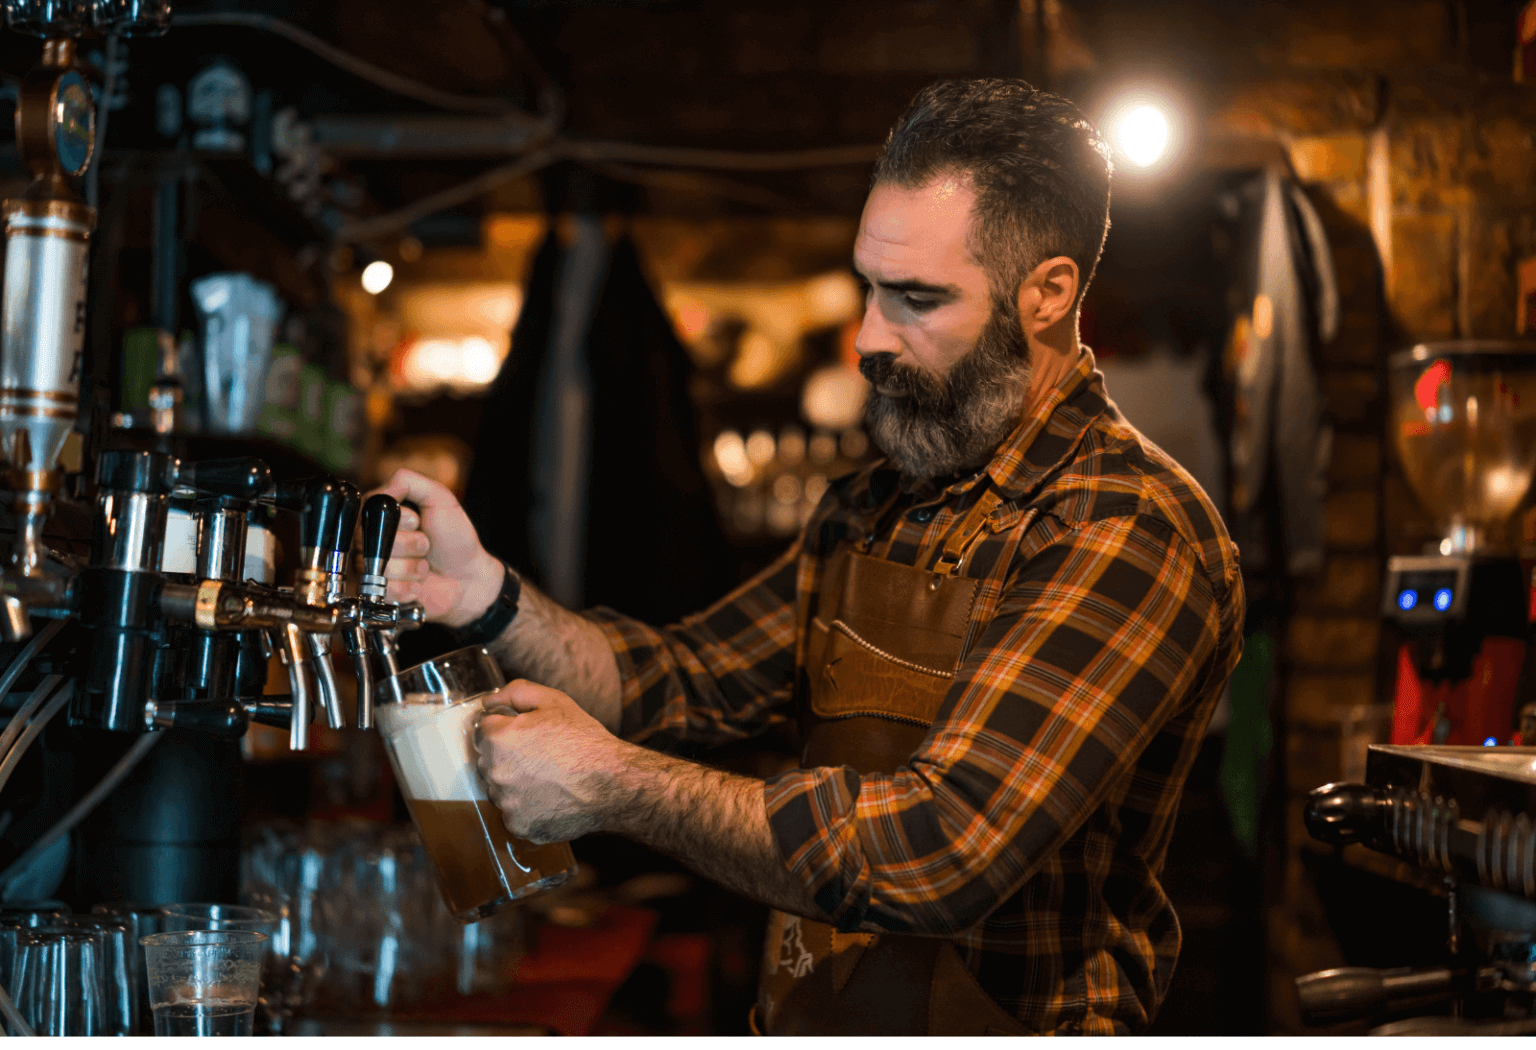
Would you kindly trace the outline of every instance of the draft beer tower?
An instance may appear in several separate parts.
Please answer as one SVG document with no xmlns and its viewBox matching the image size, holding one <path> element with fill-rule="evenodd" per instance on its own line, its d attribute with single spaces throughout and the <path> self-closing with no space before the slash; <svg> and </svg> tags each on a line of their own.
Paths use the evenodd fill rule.
<svg viewBox="0 0 1536 1050">
<path fill-rule="evenodd" d="M 1406 640 L 1398 652 L 1392 744 L 1493 745 L 1511 743 L 1520 675 L 1530 631 L 1530 587 L 1517 555 L 1518 537 L 1508 535 L 1509 519 L 1521 503 L 1536 470 L 1536 343 L 1462 341 L 1423 344 L 1391 357 L 1389 434 L 1412 490 L 1443 531 L 1436 554 L 1390 558 L 1382 614 L 1399 627 Z"/>
</svg>

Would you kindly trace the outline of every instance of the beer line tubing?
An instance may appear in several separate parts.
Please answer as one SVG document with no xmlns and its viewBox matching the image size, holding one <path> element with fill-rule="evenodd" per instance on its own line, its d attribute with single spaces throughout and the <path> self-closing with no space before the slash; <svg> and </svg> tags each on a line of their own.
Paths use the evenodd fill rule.
<svg viewBox="0 0 1536 1050">
<path fill-rule="evenodd" d="M 0 760 L 8 754 L 14 740 L 22 733 L 32 715 L 48 698 L 63 678 L 59 675 L 52 675 L 44 678 L 0 736 Z"/>
<path fill-rule="evenodd" d="M 38 651 L 62 629 L 66 621 L 62 620 L 52 620 L 43 630 L 32 637 L 14 659 L 0 678 L 0 702 L 8 695 L 16 680 L 29 662 L 36 656 Z M 0 742 L 0 755 L 4 752 L 3 742 Z"/>
<path fill-rule="evenodd" d="M 72 680 L 59 688 L 39 715 L 29 723 L 22 735 L 5 755 L 0 765 L 0 792 L 4 786 L 21 757 L 47 724 L 69 701 L 74 691 L 74 681 Z"/>
<path fill-rule="evenodd" d="M 92 790 L 81 798 L 75 805 L 11 864 L 0 873 L 0 899 L 2 899 L 11 882 L 39 856 L 86 817 L 112 792 L 147 753 L 163 739 L 164 732 L 152 731 L 141 736 Z"/>
<path fill-rule="evenodd" d="M 66 706 L 73 693 L 73 680 L 57 690 L 57 695 L 51 700 L 38 717 L 31 722 L 0 763 L 0 791 L 2 791 L 21 756 L 51 719 Z M 23 1037 L 36 1037 L 35 1033 L 17 1010 L 6 989 L 0 986 L 0 1012 L 16 1030 L 16 1034 Z M 56 684 L 59 676 L 50 676 Z"/>
<path fill-rule="evenodd" d="M 36 1038 L 36 1034 L 21 1015 L 4 987 L 0 985 L 0 1012 L 14 1029 L 15 1033 L 7 1033 L 0 1027 L 0 1034 L 29 1038 Z"/>
</svg>

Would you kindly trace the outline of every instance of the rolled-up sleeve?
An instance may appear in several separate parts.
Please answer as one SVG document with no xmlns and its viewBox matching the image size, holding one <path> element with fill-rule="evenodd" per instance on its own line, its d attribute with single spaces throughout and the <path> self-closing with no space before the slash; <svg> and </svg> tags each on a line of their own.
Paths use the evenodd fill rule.
<svg viewBox="0 0 1536 1050">
<path fill-rule="evenodd" d="M 797 542 L 770 566 L 703 612 L 664 628 L 652 627 L 602 607 L 584 614 L 602 629 L 615 654 L 623 685 L 620 735 L 638 743 L 716 745 L 753 736 L 788 716 L 778 708 L 791 698 L 794 682 L 796 583 L 801 544 Z"/>
<path fill-rule="evenodd" d="M 1065 527 L 1021 561 L 992 619 L 961 663 L 931 731 L 908 765 L 891 774 L 861 776 L 849 767 L 794 770 L 769 780 L 764 791 L 772 830 L 787 868 L 802 878 L 828 921 L 845 931 L 894 932 L 952 936 L 975 925 L 1012 894 L 1083 824 L 1116 785 L 1129 775 L 1156 735 L 1198 693 L 1221 638 L 1219 602 L 1193 551 L 1160 519 L 1139 514 Z"/>
</svg>

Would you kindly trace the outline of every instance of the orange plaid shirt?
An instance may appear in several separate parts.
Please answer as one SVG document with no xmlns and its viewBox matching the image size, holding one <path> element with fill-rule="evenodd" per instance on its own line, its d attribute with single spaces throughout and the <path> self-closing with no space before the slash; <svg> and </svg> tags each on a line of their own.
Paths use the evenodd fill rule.
<svg viewBox="0 0 1536 1050">
<path fill-rule="evenodd" d="M 608 633 L 624 682 L 623 733 L 651 745 L 719 743 L 748 737 L 796 713 L 796 597 L 818 588 L 827 558 L 852 534 L 875 535 L 874 554 L 931 569 L 949 533 L 989 485 L 1003 498 L 963 573 L 979 581 L 971 640 L 937 718 L 919 751 L 896 774 L 860 776 L 848 767 L 796 769 L 766 781 L 766 805 L 783 861 L 808 887 L 827 921 L 841 930 L 948 937 L 987 993 L 1035 1032 L 1087 1033 L 1138 1032 L 1151 1020 L 1168 987 L 1181 938 L 1178 921 L 1159 881 L 1181 792 L 1220 694 L 1240 654 L 1243 595 L 1236 550 L 1208 497 L 1185 471 L 1123 420 L 1086 349 L 1072 372 L 1002 445 L 984 470 L 947 484 L 911 483 L 880 462 L 834 483 L 796 543 L 769 568 L 702 613 L 660 630 L 600 608 L 587 613 Z"/>
</svg>

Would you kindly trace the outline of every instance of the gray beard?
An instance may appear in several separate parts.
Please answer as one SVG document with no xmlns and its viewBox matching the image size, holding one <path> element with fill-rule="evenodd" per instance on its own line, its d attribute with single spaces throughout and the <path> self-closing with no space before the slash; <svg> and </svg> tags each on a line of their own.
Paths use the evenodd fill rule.
<svg viewBox="0 0 1536 1050">
<path fill-rule="evenodd" d="M 901 391 L 904 396 L 889 396 L 872 388 L 866 406 L 866 425 L 874 442 L 903 474 L 920 479 L 943 478 L 985 464 L 1018 423 L 1031 372 L 1028 348 L 1015 310 L 996 305 L 972 349 L 942 378 L 898 362 L 892 354 L 875 354 L 860 360 L 860 371 L 870 383 Z"/>
</svg>

